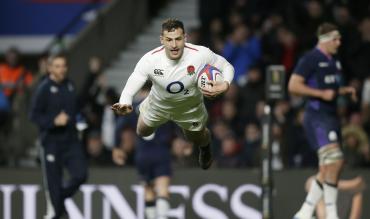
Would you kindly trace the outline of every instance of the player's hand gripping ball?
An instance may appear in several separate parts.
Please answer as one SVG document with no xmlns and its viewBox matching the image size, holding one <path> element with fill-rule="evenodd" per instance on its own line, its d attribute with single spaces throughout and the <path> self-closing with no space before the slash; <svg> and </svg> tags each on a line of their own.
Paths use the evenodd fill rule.
<svg viewBox="0 0 370 219">
<path fill-rule="evenodd" d="M 224 81 L 223 75 L 221 71 L 217 68 L 211 65 L 207 64 L 198 72 L 197 82 L 198 88 L 202 89 L 207 88 L 210 86 L 212 86 L 213 85 L 208 82 L 212 81 Z"/>
</svg>

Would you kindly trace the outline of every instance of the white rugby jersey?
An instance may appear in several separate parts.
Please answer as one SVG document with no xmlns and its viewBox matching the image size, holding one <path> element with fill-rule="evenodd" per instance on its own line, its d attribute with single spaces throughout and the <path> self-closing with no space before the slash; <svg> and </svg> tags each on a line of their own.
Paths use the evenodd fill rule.
<svg viewBox="0 0 370 219">
<path fill-rule="evenodd" d="M 178 60 L 172 60 L 166 57 L 164 45 L 150 51 L 143 56 L 137 64 L 133 72 L 128 79 L 121 95 L 119 102 L 122 104 L 127 104 L 131 105 L 133 97 L 142 87 L 148 79 L 152 82 L 152 87 L 148 97 L 152 106 L 165 110 L 171 110 L 190 109 L 197 106 L 202 103 L 203 96 L 197 86 L 197 73 L 203 68 L 206 63 L 214 66 L 221 70 L 224 76 L 224 80 L 230 83 L 233 79 L 234 73 L 234 69 L 230 63 L 224 58 L 214 53 L 209 49 L 205 47 L 186 43 L 182 57 Z"/>
</svg>

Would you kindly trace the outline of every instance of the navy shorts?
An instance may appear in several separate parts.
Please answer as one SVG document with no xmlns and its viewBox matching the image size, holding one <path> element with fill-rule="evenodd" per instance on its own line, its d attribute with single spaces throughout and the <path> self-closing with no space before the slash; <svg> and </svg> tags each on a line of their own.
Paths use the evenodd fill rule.
<svg viewBox="0 0 370 219">
<path fill-rule="evenodd" d="M 139 157 L 136 158 L 136 163 L 137 169 L 140 179 L 146 182 L 146 183 L 150 183 L 156 178 L 162 176 L 172 176 L 171 161 L 170 159 L 163 159 L 163 157 L 158 159 L 143 159 Z"/>
<path fill-rule="evenodd" d="M 320 149 L 320 148 L 329 144 L 336 143 L 341 144 L 341 133 L 340 122 L 336 115 L 324 114 L 319 112 L 305 111 L 304 119 L 303 124 L 307 139 L 311 147 L 316 150 Z"/>
</svg>

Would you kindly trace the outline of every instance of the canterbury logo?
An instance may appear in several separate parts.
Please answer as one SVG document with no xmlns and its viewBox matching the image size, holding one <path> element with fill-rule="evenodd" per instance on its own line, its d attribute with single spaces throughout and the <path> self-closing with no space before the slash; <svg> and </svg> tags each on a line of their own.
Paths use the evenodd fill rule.
<svg viewBox="0 0 370 219">
<path fill-rule="evenodd" d="M 154 69 L 154 75 L 157 76 L 163 76 L 164 75 L 163 72 L 165 70 L 159 69 Z"/>
</svg>

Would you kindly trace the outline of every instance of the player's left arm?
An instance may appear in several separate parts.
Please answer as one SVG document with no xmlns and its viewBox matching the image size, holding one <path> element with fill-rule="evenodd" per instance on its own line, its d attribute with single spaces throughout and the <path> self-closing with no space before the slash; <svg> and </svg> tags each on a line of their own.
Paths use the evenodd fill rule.
<svg viewBox="0 0 370 219">
<path fill-rule="evenodd" d="M 354 87 L 348 86 L 342 86 L 344 87 L 340 87 L 338 92 L 340 96 L 341 95 L 350 95 L 352 100 L 352 101 L 357 102 L 357 100 L 356 89 Z"/>
<path fill-rule="evenodd" d="M 214 53 L 210 50 L 208 49 L 209 53 L 207 57 L 211 59 L 207 62 L 221 70 L 222 73 L 225 80 L 221 82 L 217 82 L 213 81 L 209 82 L 212 86 L 208 88 L 202 89 L 202 93 L 207 97 L 212 98 L 226 92 L 229 88 L 234 76 L 234 67 L 223 57 Z"/>
</svg>

